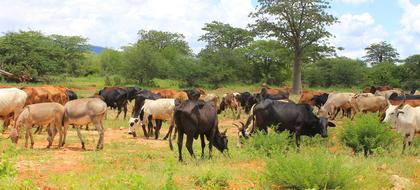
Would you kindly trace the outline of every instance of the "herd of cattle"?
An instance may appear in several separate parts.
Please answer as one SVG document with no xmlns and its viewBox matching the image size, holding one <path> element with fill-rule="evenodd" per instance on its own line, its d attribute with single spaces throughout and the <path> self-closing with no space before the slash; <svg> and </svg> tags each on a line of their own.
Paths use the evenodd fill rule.
<svg viewBox="0 0 420 190">
<path fill-rule="evenodd" d="M 34 143 L 31 129 L 35 126 L 42 132 L 42 126 L 47 125 L 48 141 L 48 147 L 50 147 L 56 134 L 60 134 L 58 147 L 64 146 L 69 124 L 75 127 L 83 149 L 85 149 L 85 144 L 80 131 L 81 126 L 93 124 L 100 135 L 96 149 L 103 149 L 104 134 L 103 121 L 106 117 L 107 108 L 118 110 L 117 119 L 123 110 L 126 119 L 128 103 L 134 100 L 134 105 L 128 124 L 128 133 L 136 137 L 138 128 L 141 127 L 145 137 L 159 138 L 159 132 L 163 122 L 168 122 L 169 130 L 163 139 L 169 139 L 169 145 L 172 150 L 172 130 L 174 139 L 178 131 L 178 140 L 179 160 L 182 160 L 182 148 L 184 133 L 186 137 L 186 147 L 191 156 L 195 157 L 192 148 L 193 140 L 200 137 L 202 148 L 202 157 L 204 157 L 205 137 L 208 141 L 210 157 L 213 145 L 222 153 L 228 149 L 226 131 L 220 132 L 218 126 L 218 114 L 230 109 L 236 119 L 240 119 L 241 109 L 248 115 L 246 121 L 233 124 L 238 128 L 238 138 L 249 138 L 257 130 L 267 131 L 271 125 L 276 132 L 287 131 L 296 137 L 296 146 L 300 147 L 300 135 L 313 136 L 320 134 L 323 138 L 328 136 L 327 127 L 335 127 L 333 121 L 339 113 L 352 119 L 356 113 L 378 112 L 384 122 L 389 122 L 405 136 L 403 152 L 407 144 L 411 144 L 415 134 L 420 132 L 420 93 L 414 90 L 410 93 L 406 93 L 399 89 L 395 89 L 385 86 L 365 88 L 362 93 L 341 93 L 304 90 L 298 103 L 293 102 L 289 97 L 290 88 L 272 88 L 265 85 L 256 93 L 246 92 L 240 93 L 236 92 L 224 94 L 221 98 L 215 94 L 206 92 L 199 88 L 191 90 L 180 91 L 171 89 L 147 90 L 134 87 L 106 87 L 90 97 L 84 98 L 78 98 L 75 92 L 67 88 L 56 86 L 22 87 L 18 88 L 7 86 L 0 87 L 0 118 L 4 120 L 4 130 L 10 127 L 10 139 L 17 144 L 19 127 L 26 130 L 26 148 L 30 137 L 32 148 Z"/>
</svg>

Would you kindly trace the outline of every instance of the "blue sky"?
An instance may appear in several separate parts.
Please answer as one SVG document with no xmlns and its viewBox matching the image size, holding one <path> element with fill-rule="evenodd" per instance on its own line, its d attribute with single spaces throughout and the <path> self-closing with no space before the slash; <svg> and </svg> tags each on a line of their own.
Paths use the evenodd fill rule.
<svg viewBox="0 0 420 190">
<path fill-rule="evenodd" d="M 80 35 L 88 38 L 91 44 L 118 49 L 120 47 L 136 41 L 137 37 L 137 31 L 141 29 L 154 29 L 182 33 L 194 51 L 198 52 L 205 44 L 196 40 L 204 33 L 201 29 L 206 23 L 216 20 L 238 27 L 244 27 L 252 21 L 247 15 L 255 8 L 256 0 L 105 0 L 8 0 L 0 0 L 0 33 L 11 31 L 26 30 L 30 29 L 42 31 L 47 34 Z M 364 49 L 367 45 L 384 40 L 396 47 L 402 58 L 415 54 L 420 54 L 420 0 L 332 0 L 330 12 L 338 18 L 340 22 L 328 28 L 335 38 L 330 40 L 332 45 L 339 46 L 345 49 L 338 54 L 354 58 L 361 58 L 364 54 Z"/>
</svg>

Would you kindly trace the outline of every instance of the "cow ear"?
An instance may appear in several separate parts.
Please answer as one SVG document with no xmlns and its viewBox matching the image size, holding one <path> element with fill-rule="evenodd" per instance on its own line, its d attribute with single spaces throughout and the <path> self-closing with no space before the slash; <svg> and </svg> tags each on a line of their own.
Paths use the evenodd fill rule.
<svg viewBox="0 0 420 190">
<path fill-rule="evenodd" d="M 337 126 L 333 123 L 329 121 L 328 124 L 329 127 L 335 127 Z"/>
</svg>

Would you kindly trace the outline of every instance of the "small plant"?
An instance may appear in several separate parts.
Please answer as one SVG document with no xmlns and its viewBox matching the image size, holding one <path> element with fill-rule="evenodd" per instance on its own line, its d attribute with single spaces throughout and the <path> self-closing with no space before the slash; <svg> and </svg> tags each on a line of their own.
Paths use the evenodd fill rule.
<svg viewBox="0 0 420 190">
<path fill-rule="evenodd" d="M 382 152 L 389 149 L 397 137 L 396 133 L 390 129 L 389 124 L 381 123 L 378 117 L 374 114 L 364 114 L 356 117 L 354 121 L 347 120 L 343 125 L 343 129 L 341 135 L 341 139 L 342 143 L 351 148 L 356 152 L 363 152 L 366 157 L 376 151 L 377 152 Z"/>
<path fill-rule="evenodd" d="M 106 76 L 105 79 L 105 86 L 112 86 L 112 82 L 109 76 Z"/>
<path fill-rule="evenodd" d="M 347 189 L 354 185 L 356 173 L 353 168 L 346 164 L 346 160 L 330 153 L 324 150 L 319 151 L 312 153 L 289 153 L 286 155 L 280 155 L 267 163 L 263 180 L 263 185 L 269 185 L 268 189 Z"/>
<path fill-rule="evenodd" d="M 266 134 L 262 132 L 257 132 L 256 134 L 251 137 L 248 146 L 248 150 L 252 151 L 256 151 L 261 154 L 263 154 L 270 157 L 272 155 L 276 153 L 282 153 L 286 151 L 289 147 L 291 140 L 288 136 L 289 136 L 289 133 L 285 132 L 281 133 L 275 133 L 273 132 Z"/>
<path fill-rule="evenodd" d="M 126 173 L 114 175 L 107 178 L 101 180 L 99 185 L 99 189 L 127 189 L 131 190 L 144 189 L 145 187 L 142 176 L 139 175 L 131 172 Z"/>
<path fill-rule="evenodd" d="M 174 181 L 174 168 L 175 162 L 174 160 L 170 160 L 167 165 L 167 169 L 166 167 L 164 174 L 165 178 L 165 183 L 163 189 L 166 190 L 174 190 L 178 189 Z"/>
<path fill-rule="evenodd" d="M 204 175 L 194 176 L 195 184 L 196 185 L 201 187 L 205 189 L 221 189 L 226 188 L 229 186 L 228 182 L 229 176 L 227 172 L 225 171 L 218 171 L 208 170 Z"/>
</svg>

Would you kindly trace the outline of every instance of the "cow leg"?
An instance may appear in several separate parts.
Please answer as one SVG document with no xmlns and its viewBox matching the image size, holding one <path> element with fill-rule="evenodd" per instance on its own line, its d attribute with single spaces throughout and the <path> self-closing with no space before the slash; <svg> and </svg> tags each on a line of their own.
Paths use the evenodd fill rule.
<svg viewBox="0 0 420 190">
<path fill-rule="evenodd" d="M 144 135 L 147 139 L 148 137 L 148 132 L 146 130 L 146 126 L 145 125 L 141 123 L 142 124 L 140 124 L 144 133 Z"/>
<path fill-rule="evenodd" d="M 98 141 L 97 148 L 95 149 L 99 150 L 103 149 L 104 133 L 104 129 L 102 123 L 102 121 L 97 121 L 95 122 L 94 123 L 94 124 L 98 132 L 99 135 L 99 139 Z"/>
<path fill-rule="evenodd" d="M 124 119 L 126 119 L 127 112 L 128 110 L 127 105 L 127 101 L 124 105 Z"/>
<path fill-rule="evenodd" d="M 63 132 L 61 126 L 61 122 L 62 118 L 58 118 L 54 124 L 54 127 L 49 128 L 52 130 L 53 129 L 57 131 L 58 131 L 59 135 L 59 139 L 58 148 L 61 148 L 61 143 L 63 139 Z M 53 138 L 52 137 L 51 142 L 53 142 Z"/>
<path fill-rule="evenodd" d="M 210 133 L 210 138 L 208 139 L 209 141 L 209 159 L 212 159 L 212 148 L 214 140 L 215 133 L 216 133 L 215 129 L 213 129 Z"/>
<path fill-rule="evenodd" d="M 200 134 L 201 144 L 202 149 L 202 153 L 201 158 L 204 159 L 205 159 L 204 152 L 205 147 L 205 143 L 204 134 Z"/>
<path fill-rule="evenodd" d="M 42 125 L 38 125 L 38 126 L 35 131 L 34 133 L 37 134 L 41 134 L 41 132 L 40 132 L 42 129 Z"/>
<path fill-rule="evenodd" d="M 193 139 L 194 139 L 193 135 L 187 135 L 186 147 L 192 157 L 192 158 L 196 159 L 195 155 L 194 154 L 192 146 L 193 144 Z"/>
<path fill-rule="evenodd" d="M 335 119 L 338 114 L 340 110 L 341 109 L 336 109 L 333 117 L 332 120 L 336 120 Z"/>
<path fill-rule="evenodd" d="M 165 140 L 169 137 L 173 130 L 174 126 L 174 121 L 172 118 L 169 122 L 170 125 L 167 133 L 163 139 L 164 140 Z"/>
<path fill-rule="evenodd" d="M 89 124 L 86 124 L 85 130 L 88 131 L 89 131 Z"/>
<path fill-rule="evenodd" d="M 296 140 L 296 142 L 297 150 L 300 151 L 300 132 L 297 130 L 295 134 Z"/>
<path fill-rule="evenodd" d="M 29 148 L 33 149 L 34 141 L 32 132 L 32 128 L 28 128 L 30 129 L 27 131 L 29 131 L 29 135 L 31 142 L 31 147 Z"/>
<path fill-rule="evenodd" d="M 82 147 L 83 150 L 87 150 L 85 148 L 85 143 L 82 137 L 82 135 L 80 129 L 81 126 L 77 126 L 76 128 L 78 137 L 79 137 Z"/>
<path fill-rule="evenodd" d="M 162 124 L 162 120 L 154 120 L 156 128 L 155 133 L 155 139 L 158 139 L 160 131 Z"/>
<path fill-rule="evenodd" d="M 178 145 L 179 161 L 182 162 L 183 162 L 182 153 L 183 137 L 184 136 L 183 132 L 179 131 L 178 140 Z"/>
<path fill-rule="evenodd" d="M 68 127 L 68 123 L 66 122 L 64 122 L 63 129 L 64 129 L 63 132 L 63 139 L 61 143 L 61 147 L 63 147 L 65 143 L 67 134 Z M 55 133 L 54 134 L 55 136 Z"/>
<path fill-rule="evenodd" d="M 24 126 L 26 130 L 25 139 L 25 148 L 29 147 L 28 146 L 28 141 L 29 135 L 31 128 L 25 124 Z"/>
</svg>

